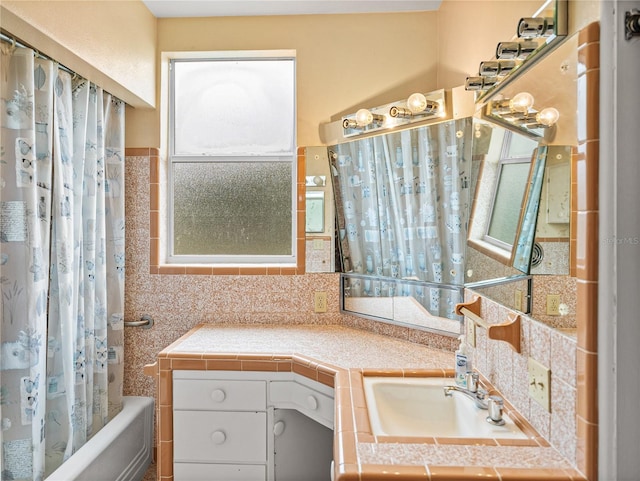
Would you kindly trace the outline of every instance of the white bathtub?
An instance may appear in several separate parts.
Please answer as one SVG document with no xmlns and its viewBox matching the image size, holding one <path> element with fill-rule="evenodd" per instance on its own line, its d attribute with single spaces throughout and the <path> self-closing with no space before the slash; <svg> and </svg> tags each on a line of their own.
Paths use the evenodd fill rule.
<svg viewBox="0 0 640 481">
<path fill-rule="evenodd" d="M 149 397 L 124 396 L 123 401 L 123 409 L 104 427 L 44 481 L 141 481 L 152 459 L 154 408 L 154 399 Z"/>
</svg>

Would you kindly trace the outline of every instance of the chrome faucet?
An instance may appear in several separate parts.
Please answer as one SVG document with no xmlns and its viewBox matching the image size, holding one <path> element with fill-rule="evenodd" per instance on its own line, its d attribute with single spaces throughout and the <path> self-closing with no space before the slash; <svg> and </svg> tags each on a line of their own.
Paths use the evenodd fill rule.
<svg viewBox="0 0 640 481">
<path fill-rule="evenodd" d="M 488 402 L 486 399 L 488 392 L 478 386 L 479 377 L 478 373 L 472 372 L 467 372 L 465 376 L 467 388 L 464 388 L 456 385 L 444 386 L 444 392 L 445 396 L 452 396 L 453 392 L 460 392 L 473 400 L 478 408 L 485 410 L 488 410 Z"/>
<path fill-rule="evenodd" d="M 486 421 L 492 424 L 504 426 L 505 422 L 502 416 L 503 412 L 504 402 L 500 396 L 491 395 L 489 396 L 487 391 L 478 385 L 479 379 L 479 374 L 471 371 L 465 374 L 467 389 L 456 385 L 444 386 L 444 392 L 445 396 L 452 396 L 453 392 L 458 392 L 465 395 L 473 400 L 476 406 L 481 409 L 489 411 L 489 416 L 487 416 Z"/>
</svg>

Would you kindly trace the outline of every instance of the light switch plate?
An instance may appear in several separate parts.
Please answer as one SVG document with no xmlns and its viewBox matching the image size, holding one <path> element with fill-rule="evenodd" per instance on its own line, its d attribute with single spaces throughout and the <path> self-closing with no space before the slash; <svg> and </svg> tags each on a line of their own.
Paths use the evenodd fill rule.
<svg viewBox="0 0 640 481">
<path fill-rule="evenodd" d="M 522 311 L 522 291 L 518 289 L 516 289 L 514 293 L 514 308 L 517 310 Z"/>
<path fill-rule="evenodd" d="M 476 347 L 476 326 L 473 320 L 467 318 L 465 322 L 466 327 L 465 338 L 468 345 L 472 347 Z"/>
<path fill-rule="evenodd" d="M 550 399 L 550 387 L 551 373 L 550 369 L 540 363 L 533 358 L 529 358 L 528 361 L 529 385 L 529 396 L 533 399 L 549 412 L 551 412 Z"/>
</svg>

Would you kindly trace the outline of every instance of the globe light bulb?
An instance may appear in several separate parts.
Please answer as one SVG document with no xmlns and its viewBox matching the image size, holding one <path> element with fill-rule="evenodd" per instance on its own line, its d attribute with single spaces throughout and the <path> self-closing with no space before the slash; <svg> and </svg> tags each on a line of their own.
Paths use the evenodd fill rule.
<svg viewBox="0 0 640 481">
<path fill-rule="evenodd" d="M 557 122 L 559 118 L 559 114 L 558 110 L 552 107 L 547 107 L 540 111 L 536 116 L 536 121 L 540 124 L 549 127 L 553 125 Z"/>
<path fill-rule="evenodd" d="M 367 126 L 373 122 L 373 114 L 367 109 L 364 108 L 357 111 L 355 117 L 357 125 L 361 127 Z"/>
<path fill-rule="evenodd" d="M 510 107 L 513 111 L 526 113 L 532 107 L 534 103 L 534 97 L 530 93 L 526 92 L 521 92 L 514 96 L 510 101 Z"/>
<path fill-rule="evenodd" d="M 408 109 L 414 114 L 423 112 L 427 106 L 427 100 L 425 96 L 421 93 L 413 93 L 408 97 L 407 104 Z"/>
</svg>

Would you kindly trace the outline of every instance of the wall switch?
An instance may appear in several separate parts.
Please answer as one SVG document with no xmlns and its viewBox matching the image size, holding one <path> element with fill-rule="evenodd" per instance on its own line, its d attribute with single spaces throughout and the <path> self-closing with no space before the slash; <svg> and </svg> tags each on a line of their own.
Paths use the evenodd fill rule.
<svg viewBox="0 0 640 481">
<path fill-rule="evenodd" d="M 528 358 L 529 387 L 529 393 L 530 397 L 542 406 L 547 412 L 551 412 L 550 401 L 550 386 L 551 374 L 550 369 L 540 363 L 532 358 Z"/>
<path fill-rule="evenodd" d="M 522 311 L 522 291 L 518 289 L 516 289 L 514 293 L 514 308 L 517 310 Z"/>
<path fill-rule="evenodd" d="M 467 318 L 465 322 L 465 339 L 468 345 L 472 347 L 476 347 L 476 326 L 474 321 Z"/>
<path fill-rule="evenodd" d="M 548 294 L 547 297 L 547 307 L 546 311 L 547 315 L 551 315 L 555 316 L 560 315 L 560 295 L 556 294 Z"/>
<path fill-rule="evenodd" d="M 323 313 L 327 311 L 327 296 L 326 292 L 322 291 L 316 291 L 314 295 L 314 312 L 319 313 Z"/>
</svg>

